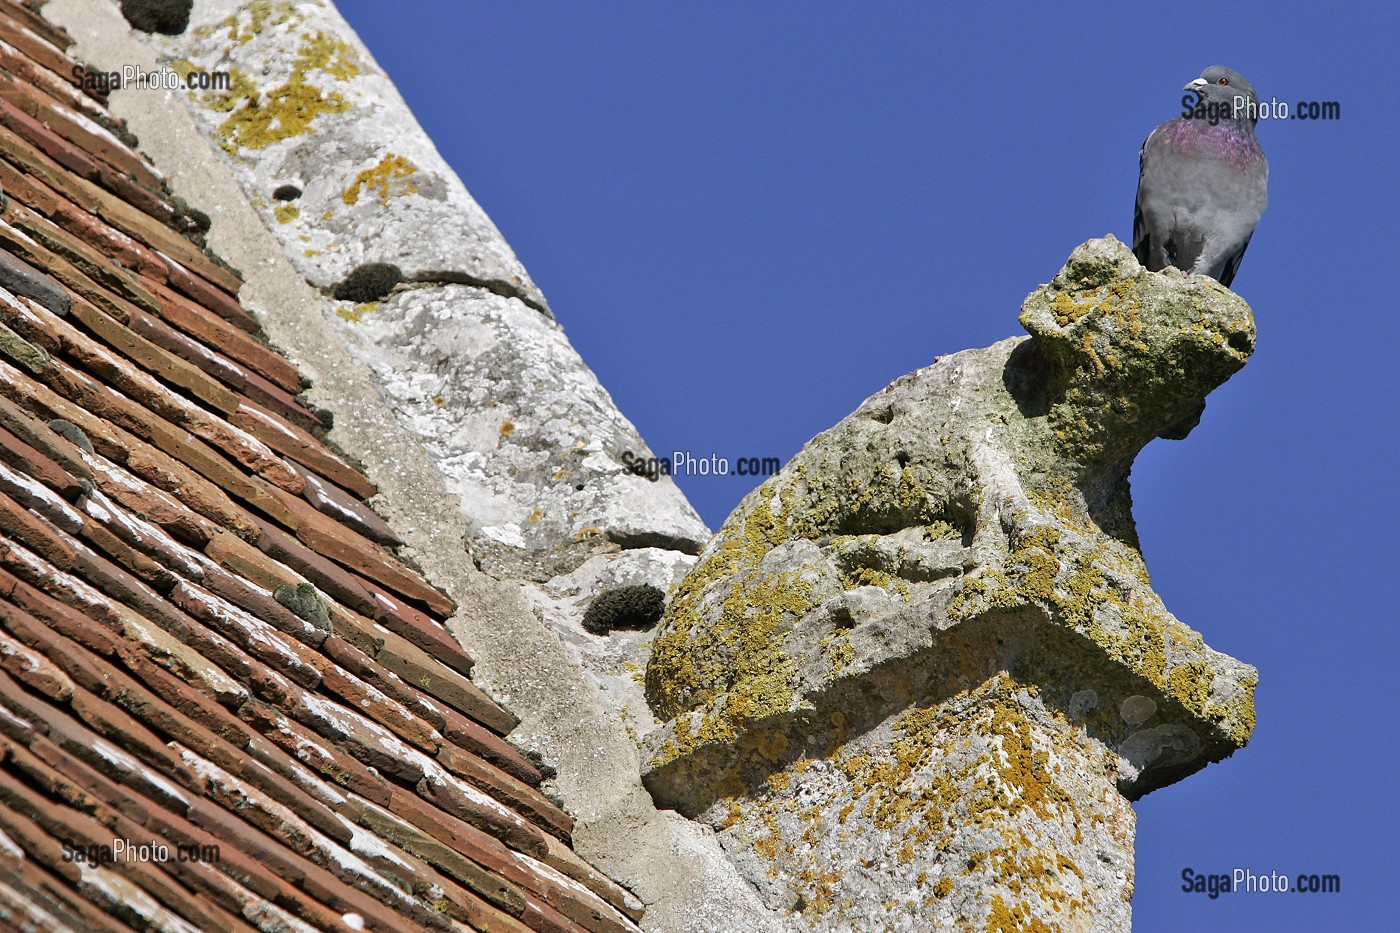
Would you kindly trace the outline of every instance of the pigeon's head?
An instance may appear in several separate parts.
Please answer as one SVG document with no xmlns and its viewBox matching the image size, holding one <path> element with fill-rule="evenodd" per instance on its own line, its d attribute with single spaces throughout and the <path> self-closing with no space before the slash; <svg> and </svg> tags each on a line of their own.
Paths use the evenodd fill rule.
<svg viewBox="0 0 1400 933">
<path fill-rule="evenodd" d="M 1252 85 L 1239 73 L 1225 66 L 1215 65 L 1207 68 L 1200 77 L 1187 84 L 1182 90 L 1196 93 L 1202 103 L 1237 108 L 1252 116 L 1257 113 L 1258 98 Z"/>
</svg>

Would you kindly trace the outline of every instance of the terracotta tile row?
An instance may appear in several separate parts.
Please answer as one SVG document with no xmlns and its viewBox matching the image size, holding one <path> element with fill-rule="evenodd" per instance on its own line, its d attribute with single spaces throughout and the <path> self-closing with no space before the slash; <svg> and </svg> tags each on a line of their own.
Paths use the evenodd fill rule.
<svg viewBox="0 0 1400 933">
<path fill-rule="evenodd" d="M 46 127 L 73 145 L 152 191 L 158 191 L 164 186 L 164 180 L 106 128 L 60 102 L 41 84 L 0 73 L 0 97 L 31 117 L 41 120 Z"/>
<path fill-rule="evenodd" d="M 612 933 L 635 932 L 641 904 L 569 849 L 572 819 L 540 789 L 544 775 L 504 738 L 518 721 L 471 682 L 472 659 L 442 626 L 456 604 L 394 556 L 401 539 L 366 503 L 376 488 L 318 437 L 322 419 L 296 397 L 306 385 L 293 366 L 260 339 L 256 321 L 237 301 L 240 278 L 203 248 L 195 225 L 92 88 L 76 85 L 64 35 L 23 4 L 0 0 L 0 183 L 11 202 L 0 218 L 0 929 L 341 930 L 355 913 L 370 930 L 443 929 Z M 96 861 L 118 842 L 206 857 Z"/>
<path fill-rule="evenodd" d="M 0 9 L 0 33 L 6 42 L 34 67 L 45 69 L 56 74 L 70 75 L 73 63 L 63 52 L 68 41 L 64 33 L 23 4 L 5 3 Z"/>
</svg>

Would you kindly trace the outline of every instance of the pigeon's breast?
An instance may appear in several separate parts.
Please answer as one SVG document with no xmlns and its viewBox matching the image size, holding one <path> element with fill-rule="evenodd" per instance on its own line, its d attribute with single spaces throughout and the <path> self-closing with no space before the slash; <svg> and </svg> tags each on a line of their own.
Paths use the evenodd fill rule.
<svg viewBox="0 0 1400 933">
<path fill-rule="evenodd" d="M 1162 142 L 1164 146 L 1180 154 L 1202 160 L 1211 160 L 1244 173 L 1256 173 L 1265 163 L 1265 157 L 1250 125 L 1233 121 L 1223 121 L 1213 126 L 1203 120 L 1189 120 L 1179 117 L 1163 125 Z"/>
</svg>

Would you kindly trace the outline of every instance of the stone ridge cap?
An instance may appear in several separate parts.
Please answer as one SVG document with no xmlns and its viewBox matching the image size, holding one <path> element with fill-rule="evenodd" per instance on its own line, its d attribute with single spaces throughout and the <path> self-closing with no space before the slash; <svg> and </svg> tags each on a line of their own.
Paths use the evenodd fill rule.
<svg viewBox="0 0 1400 933">
<path fill-rule="evenodd" d="M 258 338 L 256 323 L 236 298 L 238 280 L 207 255 L 154 168 L 95 97 L 77 107 L 63 32 L 36 24 L 27 6 L 3 0 L 0 20 L 28 24 L 0 53 L 44 78 L 0 97 L 0 178 L 8 203 L 0 216 L 0 757 L 0 897 L 18 920 L 97 930 L 153 925 L 207 929 L 343 929 L 355 913 L 369 930 L 473 928 L 634 931 L 641 903 L 570 851 L 573 821 L 541 788 L 543 773 L 504 738 L 518 721 L 471 681 L 473 660 L 443 628 L 458 606 L 397 556 L 398 535 L 366 502 L 376 488 L 321 437 L 327 419 L 297 398 L 305 384 L 292 364 Z M 142 848 L 143 858 L 122 861 L 123 847 Z"/>
<path fill-rule="evenodd" d="M 360 265 L 380 262 L 397 264 L 409 280 L 465 281 L 517 299 L 552 318 L 548 303 L 489 217 L 473 199 L 358 35 L 330 3 L 197 3 L 188 29 L 177 37 L 155 37 L 169 66 L 231 72 L 235 79 L 230 89 L 191 96 L 210 117 L 204 127 L 237 167 L 253 201 L 283 241 L 289 258 L 311 284 L 328 290 Z M 295 199 L 279 200 L 273 192 L 285 184 L 301 189 Z"/>
<path fill-rule="evenodd" d="M 177 36 L 143 39 L 168 67 L 230 75 L 230 88 L 177 94 L 299 275 L 320 292 L 351 355 L 371 368 L 398 420 L 419 442 L 460 499 L 472 557 L 496 578 L 544 582 L 573 571 L 592 557 L 653 548 L 696 554 L 711 534 L 669 475 L 653 482 L 628 470 L 629 458 L 653 456 L 645 441 L 572 346 L 522 264 L 414 117 L 398 90 L 332 3 L 196 3 L 189 28 Z"/>
</svg>

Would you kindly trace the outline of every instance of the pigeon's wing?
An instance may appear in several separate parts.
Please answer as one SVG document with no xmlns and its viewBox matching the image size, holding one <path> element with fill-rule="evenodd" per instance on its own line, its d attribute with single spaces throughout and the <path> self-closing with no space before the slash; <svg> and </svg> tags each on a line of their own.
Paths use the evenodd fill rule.
<svg viewBox="0 0 1400 933">
<path fill-rule="evenodd" d="M 1227 258 L 1223 269 L 1218 280 L 1222 286 L 1229 288 L 1237 272 L 1252 237 L 1252 231 L 1244 240 L 1237 252 Z"/>
<path fill-rule="evenodd" d="M 1135 204 L 1133 250 L 1139 262 L 1150 271 L 1159 271 L 1173 263 L 1170 222 L 1174 212 L 1168 209 L 1172 189 L 1171 168 L 1172 153 L 1163 147 L 1159 138 L 1162 129 L 1161 125 L 1145 139 L 1140 151 L 1140 174 Z"/>
<path fill-rule="evenodd" d="M 1142 183 L 1146 168 L 1148 144 L 1152 137 L 1151 133 L 1142 144 L 1140 151 L 1140 169 L 1137 195 L 1135 199 L 1135 205 L 1133 231 L 1133 250 L 1139 262 L 1146 266 L 1147 262 L 1147 241 L 1148 237 L 1142 202 L 1143 198 Z"/>
</svg>

